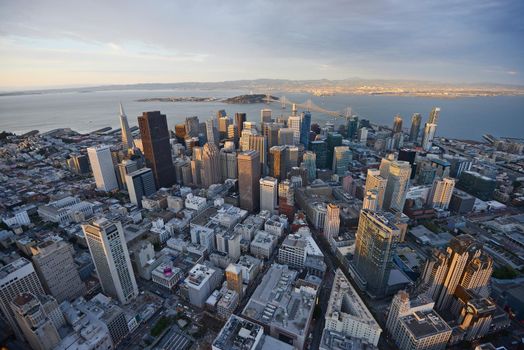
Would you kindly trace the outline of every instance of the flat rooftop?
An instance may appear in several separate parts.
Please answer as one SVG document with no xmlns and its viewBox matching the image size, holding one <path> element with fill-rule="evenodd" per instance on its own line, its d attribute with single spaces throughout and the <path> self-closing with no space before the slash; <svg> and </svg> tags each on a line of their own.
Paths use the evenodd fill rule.
<svg viewBox="0 0 524 350">
<path fill-rule="evenodd" d="M 418 311 L 412 314 L 402 317 L 400 321 L 406 328 L 416 339 L 420 339 L 428 337 L 444 332 L 451 331 L 451 329 L 441 316 L 437 314 L 434 310 L 429 311 Z"/>
</svg>

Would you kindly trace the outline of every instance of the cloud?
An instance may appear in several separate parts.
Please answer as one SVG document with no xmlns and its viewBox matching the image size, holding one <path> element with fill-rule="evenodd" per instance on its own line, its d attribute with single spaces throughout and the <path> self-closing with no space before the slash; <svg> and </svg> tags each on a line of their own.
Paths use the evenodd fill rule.
<svg viewBox="0 0 524 350">
<path fill-rule="evenodd" d="M 524 46 L 520 44 L 524 33 L 524 2 L 519 0 L 496 1 L 482 0 L 401 1 L 397 0 L 333 0 L 327 1 L 305 0 L 300 2 L 275 0 L 231 1 L 123 1 L 23 1 L 5 0 L 0 3 L 0 62 L 14 62 L 18 57 L 35 62 L 27 71 L 54 69 L 47 62 L 60 60 L 67 63 L 61 68 L 87 66 L 104 71 L 121 69 L 141 71 L 149 66 L 152 71 L 166 69 L 166 79 L 223 80 L 260 77 L 295 78 L 341 78 L 349 76 L 446 80 L 466 82 L 483 81 L 524 84 L 523 76 L 509 73 L 524 69 Z M 2 71 L 14 68 L 4 64 L 0 70 L 0 86 Z M 143 79 L 146 74 L 136 74 L 136 80 Z M 38 63 L 43 51 L 44 59 Z"/>
</svg>

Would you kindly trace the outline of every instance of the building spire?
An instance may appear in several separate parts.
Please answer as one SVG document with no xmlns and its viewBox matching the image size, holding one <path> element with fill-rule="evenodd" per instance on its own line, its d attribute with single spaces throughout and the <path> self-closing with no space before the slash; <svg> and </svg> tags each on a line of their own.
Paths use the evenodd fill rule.
<svg viewBox="0 0 524 350">
<path fill-rule="evenodd" d="M 125 114 L 123 106 L 121 102 L 120 103 L 120 121 L 122 138 L 122 142 L 124 146 L 124 148 L 128 150 L 132 150 L 135 147 L 133 137 L 131 133 L 127 119 L 127 117 Z"/>
<path fill-rule="evenodd" d="M 119 103 L 120 111 L 120 116 L 126 116 L 126 114 L 125 114 L 123 106 L 121 102 Z"/>
</svg>

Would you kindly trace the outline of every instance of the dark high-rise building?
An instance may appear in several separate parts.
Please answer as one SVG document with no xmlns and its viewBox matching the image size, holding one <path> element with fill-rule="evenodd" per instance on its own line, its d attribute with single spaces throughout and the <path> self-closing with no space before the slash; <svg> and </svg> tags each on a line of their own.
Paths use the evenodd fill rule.
<svg viewBox="0 0 524 350">
<path fill-rule="evenodd" d="M 246 115 L 246 113 L 235 113 L 235 124 L 236 124 L 238 128 L 238 132 L 239 138 L 242 134 L 243 126 L 243 123 L 247 120 Z"/>
<path fill-rule="evenodd" d="M 346 137 L 350 140 L 351 140 L 355 139 L 358 133 L 359 121 L 357 116 L 352 116 L 348 118 L 347 119 L 346 130 L 347 134 Z"/>
<path fill-rule="evenodd" d="M 260 186 L 259 184 L 261 171 L 260 168 L 260 156 L 258 151 L 252 150 L 248 150 L 239 153 L 237 157 L 238 169 L 238 183 L 240 199 L 240 207 L 251 212 L 258 211 L 259 207 Z"/>
<path fill-rule="evenodd" d="M 410 163 L 412 166 L 415 162 L 416 155 L 416 151 L 412 149 L 404 148 L 399 150 L 398 158 L 396 158 L 400 161 L 406 161 Z"/>
<path fill-rule="evenodd" d="M 327 166 L 331 167 L 333 160 L 334 148 L 342 145 L 342 137 L 343 136 L 338 133 L 334 132 L 329 132 L 327 138 L 327 162 L 326 166 Z"/>
<path fill-rule="evenodd" d="M 327 168 L 327 145 L 325 141 L 318 140 L 320 141 L 314 141 L 310 142 L 310 150 L 314 152 L 316 156 L 316 167 L 320 169 L 324 169 Z"/>
<path fill-rule="evenodd" d="M 308 110 L 302 114 L 302 115 L 300 131 L 300 143 L 304 145 L 306 149 L 308 148 L 309 140 L 309 133 L 311 129 L 311 114 Z"/>
<path fill-rule="evenodd" d="M 403 121 L 402 118 L 398 113 L 394 118 L 393 129 L 392 129 L 394 134 L 402 132 L 402 125 Z"/>
<path fill-rule="evenodd" d="M 420 132 L 421 122 L 422 118 L 420 113 L 414 113 L 412 117 L 411 127 L 409 137 L 409 141 L 414 142 L 417 140 Z"/>
<path fill-rule="evenodd" d="M 157 187 L 171 187 L 175 182 L 175 172 L 171 155 L 171 148 L 169 138 L 166 115 L 162 114 L 158 111 L 144 112 L 143 115 L 138 117 L 138 121 L 146 164 L 153 172 Z"/>
</svg>

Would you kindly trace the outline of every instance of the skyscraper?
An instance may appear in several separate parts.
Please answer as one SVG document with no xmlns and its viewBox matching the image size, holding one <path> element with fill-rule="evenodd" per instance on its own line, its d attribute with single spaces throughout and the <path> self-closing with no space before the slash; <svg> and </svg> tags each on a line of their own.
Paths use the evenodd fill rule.
<svg viewBox="0 0 524 350">
<path fill-rule="evenodd" d="M 301 117 L 299 116 L 293 115 L 288 117 L 288 128 L 292 130 L 293 130 L 293 145 L 300 143 L 301 135 Z"/>
<path fill-rule="evenodd" d="M 332 167 L 333 173 L 339 175 L 339 176 L 343 175 L 348 171 L 349 165 L 352 159 L 352 153 L 348 146 L 338 146 L 334 148 L 333 162 Z"/>
<path fill-rule="evenodd" d="M 238 131 L 238 135 L 242 135 L 243 125 L 243 123 L 247 120 L 246 117 L 246 113 L 235 113 L 235 125 L 237 125 Z"/>
<path fill-rule="evenodd" d="M 220 134 L 218 129 L 217 120 L 218 119 L 212 118 L 211 118 L 205 121 L 206 128 L 207 142 L 213 144 L 218 145 L 220 141 Z"/>
<path fill-rule="evenodd" d="M 305 111 L 307 112 L 302 113 L 301 120 L 300 142 L 300 143 L 304 145 L 305 148 L 308 149 L 309 143 L 309 135 L 311 128 L 311 114 L 309 111 Z"/>
<path fill-rule="evenodd" d="M 433 141 L 436 130 L 437 125 L 436 124 L 426 123 L 425 125 L 423 137 L 422 142 L 422 147 L 425 151 L 429 151 L 433 145 Z"/>
<path fill-rule="evenodd" d="M 376 191 L 376 196 L 377 206 L 375 210 L 379 210 L 382 209 L 386 187 L 387 182 L 386 178 L 381 176 L 380 170 L 374 169 L 368 169 L 367 174 L 365 186 L 365 192 L 367 193 L 374 190 Z"/>
<path fill-rule="evenodd" d="M 429 123 L 432 124 L 438 124 L 438 121 L 440 113 L 440 108 L 438 107 L 434 107 L 430 113 L 429 119 Z"/>
<path fill-rule="evenodd" d="M 73 258 L 74 249 L 71 245 L 61 239 L 53 239 L 47 240 L 31 248 L 31 251 L 33 255 L 32 260 L 38 275 L 47 292 L 53 296 L 60 303 L 66 300 L 72 300 L 82 296 L 85 290 L 85 285 L 81 280 Z"/>
<path fill-rule="evenodd" d="M 260 156 L 258 151 L 248 150 L 239 153 L 237 157 L 238 171 L 238 183 L 240 198 L 240 207 L 251 212 L 257 211 L 259 207 L 259 199 L 260 161 Z"/>
<path fill-rule="evenodd" d="M 402 132 L 402 127 L 403 121 L 402 117 L 398 114 L 394 117 L 393 129 L 392 127 L 393 134 Z"/>
<path fill-rule="evenodd" d="M 121 223 L 118 221 L 113 222 L 105 218 L 98 218 L 82 225 L 82 227 L 89 250 L 91 254 L 103 292 L 108 295 L 119 300 L 123 304 L 127 304 L 138 295 L 138 290 L 129 255 Z"/>
<path fill-rule="evenodd" d="M 429 151 L 432 147 L 440 113 L 440 107 L 434 107 L 431 112 L 428 123 L 425 124 L 424 133 L 422 142 L 422 146 L 425 151 Z"/>
<path fill-rule="evenodd" d="M 124 148 L 124 149 L 131 150 L 135 147 L 134 142 L 133 136 L 131 133 L 128 122 L 127 117 L 125 114 L 122 104 L 120 102 L 120 123 L 121 129 L 122 141 Z"/>
<path fill-rule="evenodd" d="M 43 295 L 36 295 L 30 292 L 24 292 L 17 296 L 11 303 L 11 307 L 15 318 L 25 338 L 33 350 L 52 350 L 59 344 L 61 339 L 57 329 L 57 326 L 65 324 L 64 318 L 55 299 L 49 296 Z"/>
<path fill-rule="evenodd" d="M 433 255 L 427 261 L 420 279 L 419 286 L 420 291 L 425 293 L 435 301 L 435 308 L 438 310 L 447 310 L 452 304 L 456 290 L 459 286 L 466 290 L 470 290 L 483 297 L 489 296 L 489 282 L 493 267 L 493 263 L 492 258 L 483 251 L 481 245 L 471 235 L 460 235 L 451 239 L 448 247 L 442 251 L 435 251 Z"/>
<path fill-rule="evenodd" d="M 272 118 L 272 110 L 270 109 L 262 109 L 260 113 L 261 119 L 261 123 L 270 123 L 273 121 Z"/>
<path fill-rule="evenodd" d="M 287 161 L 288 155 L 286 146 L 275 146 L 270 149 L 269 154 L 269 175 L 281 181 L 287 177 Z"/>
<path fill-rule="evenodd" d="M 260 160 L 260 168 L 261 174 L 267 174 L 267 142 L 266 138 L 262 135 L 250 135 L 248 139 L 249 143 L 248 149 L 258 151 Z"/>
<path fill-rule="evenodd" d="M 294 145 L 295 143 L 295 130 L 294 130 L 290 128 L 279 128 L 278 133 L 278 145 Z"/>
<path fill-rule="evenodd" d="M 400 350 L 444 350 L 451 336 L 452 329 L 440 315 L 433 310 L 434 302 L 425 295 L 421 295 L 411 300 L 408 293 L 404 291 L 399 291 L 395 296 L 392 301 L 388 315 L 386 326 L 388 331 Z"/>
<path fill-rule="evenodd" d="M 346 135 L 349 140 L 353 140 L 356 138 L 358 131 L 359 121 L 357 116 L 351 116 L 345 120 L 347 121 L 346 125 L 347 135 Z"/>
<path fill-rule="evenodd" d="M 4 318 L 5 318 L 19 339 L 24 339 L 23 334 L 20 329 L 15 318 L 14 313 L 11 307 L 11 302 L 18 296 L 23 293 L 32 293 L 35 295 L 41 295 L 45 294 L 43 287 L 31 262 L 24 258 L 20 258 L 0 268 L 0 309 Z"/>
<path fill-rule="evenodd" d="M 327 204 L 326 220 L 324 226 L 324 235 L 329 241 L 333 237 L 337 237 L 339 233 L 340 223 L 340 208 L 338 205 L 331 203 Z"/>
<path fill-rule="evenodd" d="M 392 265 L 392 260 L 395 249 L 400 237 L 400 232 L 399 228 L 389 221 L 382 214 L 363 209 L 360 213 L 359 223 L 356 235 L 355 248 L 355 252 L 353 262 L 355 269 L 360 279 L 364 281 L 362 284 L 370 294 L 376 297 L 383 296 L 387 290 L 387 285 Z"/>
<path fill-rule="evenodd" d="M 342 145 L 342 137 L 343 136 L 338 133 L 332 132 L 329 132 L 327 138 L 327 166 L 331 166 L 333 164 L 333 160 L 334 148 Z"/>
<path fill-rule="evenodd" d="M 422 118 L 420 113 L 414 113 L 411 120 L 411 125 L 409 137 L 409 141 L 413 142 L 417 141 L 420 132 L 421 122 Z"/>
<path fill-rule="evenodd" d="M 169 140 L 169 134 L 166 116 L 157 111 L 151 112 L 144 112 L 143 115 L 138 117 L 138 121 L 146 164 L 153 172 L 157 188 L 166 187 L 171 187 L 175 182 L 175 172 L 171 155 L 171 148 Z"/>
<path fill-rule="evenodd" d="M 267 140 L 268 149 L 279 144 L 279 137 L 278 139 L 279 131 L 282 127 L 283 129 L 283 125 L 278 123 L 265 123 L 263 132 Z"/>
<path fill-rule="evenodd" d="M 125 175 L 125 176 L 130 202 L 136 205 L 140 208 L 142 207 L 141 201 L 143 197 L 150 196 L 156 192 L 154 177 L 151 169 L 147 168 L 143 168 Z"/>
<path fill-rule="evenodd" d="M 322 169 L 328 168 L 327 167 L 327 145 L 325 141 L 324 141 L 318 140 L 320 141 L 314 141 L 310 142 L 310 149 L 315 153 L 316 157 L 316 164 L 317 168 Z"/>
<path fill-rule="evenodd" d="M 402 213 L 405 202 L 411 173 L 411 166 L 408 162 L 402 161 L 392 161 L 389 167 L 386 189 L 384 196 L 383 208 L 386 210 L 391 210 Z"/>
<path fill-rule="evenodd" d="M 235 179 L 238 177 L 237 174 L 237 157 L 236 150 L 226 150 L 224 146 L 224 148 L 220 150 L 220 161 L 221 179 L 223 183 L 227 179 Z"/>
<path fill-rule="evenodd" d="M 200 127 L 199 124 L 199 119 L 196 115 L 191 117 L 187 117 L 185 121 L 185 127 L 186 135 L 190 137 L 198 137 L 200 130 L 199 132 Z"/>
<path fill-rule="evenodd" d="M 105 145 L 98 145 L 100 146 L 86 148 L 95 180 L 97 189 L 108 192 L 118 189 L 118 185 L 111 153 L 110 147 Z"/>
<path fill-rule="evenodd" d="M 225 116 L 218 118 L 218 128 L 220 140 L 228 138 L 228 128 L 231 123 L 232 125 L 232 122 L 230 118 L 226 116 Z"/>
<path fill-rule="evenodd" d="M 278 183 L 277 179 L 268 176 L 263 178 L 259 180 L 260 186 L 260 210 L 266 210 L 273 214 L 277 207 L 277 203 Z"/>
<path fill-rule="evenodd" d="M 432 189 L 428 198 L 428 202 L 433 208 L 438 209 L 447 210 L 452 196 L 455 185 L 455 179 L 447 177 L 442 179 L 437 179 L 434 181 Z"/>
<path fill-rule="evenodd" d="M 303 167 L 307 170 L 308 176 L 308 180 L 311 182 L 315 180 L 316 178 L 316 155 L 314 152 L 310 151 L 306 151 L 303 155 L 303 161 L 301 165 Z"/>
<path fill-rule="evenodd" d="M 202 150 L 202 173 L 201 178 L 203 187 L 208 188 L 213 184 L 218 184 L 221 182 L 220 163 L 220 155 L 218 147 L 212 143 L 206 143 Z"/>
</svg>

